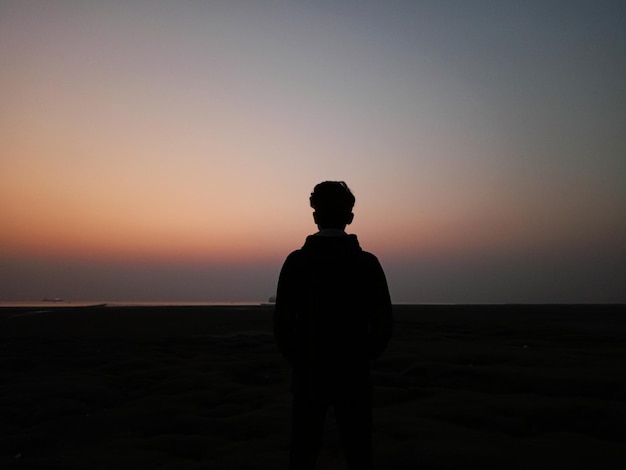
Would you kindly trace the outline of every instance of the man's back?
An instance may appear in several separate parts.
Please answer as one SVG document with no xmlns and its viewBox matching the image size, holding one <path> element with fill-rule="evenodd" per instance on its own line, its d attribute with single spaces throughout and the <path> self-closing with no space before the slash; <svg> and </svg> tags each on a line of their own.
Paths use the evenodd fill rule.
<svg viewBox="0 0 626 470">
<path fill-rule="evenodd" d="M 325 382 L 329 380 L 343 382 L 347 385 L 359 376 L 369 375 L 369 362 L 380 354 L 389 340 L 392 325 L 391 306 L 384 274 L 375 256 L 360 249 L 356 235 L 327 236 L 313 235 L 308 237 L 303 248 L 292 253 L 285 262 L 279 281 L 276 305 L 275 332 L 280 351 L 294 366 L 296 385 L 299 379 Z"/>
</svg>

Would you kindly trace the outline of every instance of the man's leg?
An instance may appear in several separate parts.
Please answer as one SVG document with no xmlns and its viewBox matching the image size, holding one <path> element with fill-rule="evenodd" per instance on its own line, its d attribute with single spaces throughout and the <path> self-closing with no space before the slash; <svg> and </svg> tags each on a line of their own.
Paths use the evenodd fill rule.
<svg viewBox="0 0 626 470">
<path fill-rule="evenodd" d="M 361 390 L 355 393 L 345 397 L 338 401 L 334 406 L 338 429 L 340 434 L 349 470 L 370 470 L 372 467 L 372 446 L 371 442 L 372 426 L 372 402 L 371 391 L 369 388 L 365 391 Z"/>
<path fill-rule="evenodd" d="M 316 399 L 309 393 L 294 393 L 292 417 L 292 437 L 290 457 L 290 470 L 314 470 L 321 445 L 325 416 L 328 406 L 326 402 L 322 400 Z"/>
</svg>

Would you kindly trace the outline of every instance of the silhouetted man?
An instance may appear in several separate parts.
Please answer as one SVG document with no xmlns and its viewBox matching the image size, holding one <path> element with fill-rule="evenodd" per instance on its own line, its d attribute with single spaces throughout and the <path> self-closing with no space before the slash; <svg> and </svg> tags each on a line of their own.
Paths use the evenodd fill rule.
<svg viewBox="0 0 626 470">
<path fill-rule="evenodd" d="M 326 181 L 315 186 L 309 203 L 314 210 L 313 217 L 319 229 L 316 234 L 308 236 L 302 249 L 292 252 L 287 258 L 280 273 L 274 316 L 274 333 L 278 348 L 293 370 L 293 406 L 290 466 L 292 470 L 314 469 L 321 442 L 326 410 L 333 407 L 349 469 L 367 470 L 371 468 L 372 390 L 370 379 L 370 362 L 381 354 L 390 340 L 393 323 L 390 298 L 384 273 L 376 257 L 362 250 L 355 235 L 347 235 L 344 230 L 352 222 L 355 199 L 346 183 Z"/>
</svg>

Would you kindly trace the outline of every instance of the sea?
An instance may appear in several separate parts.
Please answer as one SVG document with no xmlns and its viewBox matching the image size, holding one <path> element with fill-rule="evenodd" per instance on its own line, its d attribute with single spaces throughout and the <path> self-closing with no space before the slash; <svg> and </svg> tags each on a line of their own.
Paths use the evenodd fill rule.
<svg viewBox="0 0 626 470">
<path fill-rule="evenodd" d="M 52 299 L 48 300 L 38 300 L 4 301 L 0 300 L 0 308 L 5 307 L 32 307 L 43 308 L 66 307 L 81 307 L 96 306 L 119 307 L 168 307 L 191 306 L 248 306 L 269 305 L 268 301 L 255 300 L 253 301 L 148 301 L 104 300 L 75 300 Z"/>
</svg>

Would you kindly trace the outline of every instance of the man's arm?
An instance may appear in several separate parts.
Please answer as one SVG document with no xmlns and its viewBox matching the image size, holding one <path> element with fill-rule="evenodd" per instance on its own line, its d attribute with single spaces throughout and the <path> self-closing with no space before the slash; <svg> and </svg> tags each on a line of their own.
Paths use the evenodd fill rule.
<svg viewBox="0 0 626 470">
<path fill-rule="evenodd" d="M 373 360 L 378 358 L 386 348 L 392 336 L 393 322 L 392 306 L 386 278 L 383 270 L 377 259 L 373 257 L 373 265 L 372 269 L 373 277 L 373 281 L 370 293 L 372 296 L 372 308 L 370 322 L 370 332 L 369 339 L 370 359 Z"/>
<path fill-rule="evenodd" d="M 280 272 L 277 290 L 276 300 L 273 318 L 273 327 L 274 337 L 278 348 L 282 356 L 291 364 L 293 364 L 295 345 L 295 327 L 296 321 L 295 316 L 296 302 L 294 288 L 294 255 L 293 253 L 287 257 Z"/>
</svg>

